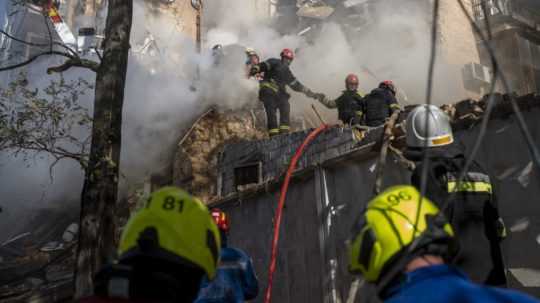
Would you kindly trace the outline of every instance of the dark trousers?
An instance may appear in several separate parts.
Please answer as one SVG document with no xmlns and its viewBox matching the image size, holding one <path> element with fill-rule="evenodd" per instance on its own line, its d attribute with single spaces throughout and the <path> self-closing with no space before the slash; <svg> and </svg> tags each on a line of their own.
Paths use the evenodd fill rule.
<svg viewBox="0 0 540 303">
<path fill-rule="evenodd" d="M 264 105 L 267 119 L 267 126 L 268 130 L 271 135 L 276 134 L 280 132 L 288 132 L 290 128 L 290 105 L 289 100 L 290 96 L 284 92 L 279 92 L 277 93 L 270 89 L 264 88 L 259 92 L 259 97 L 263 104 Z M 277 112 L 279 109 L 279 126 L 277 119 Z"/>
<path fill-rule="evenodd" d="M 500 240 L 497 234 L 495 223 L 497 218 L 493 216 L 492 207 L 486 202 L 466 200 L 464 201 L 457 201 L 449 208 L 451 221 L 453 227 L 460 242 L 460 252 L 456 260 L 456 265 L 466 272 L 472 281 L 479 283 L 497 286 L 505 286 L 506 282 L 504 261 L 501 249 Z"/>
</svg>

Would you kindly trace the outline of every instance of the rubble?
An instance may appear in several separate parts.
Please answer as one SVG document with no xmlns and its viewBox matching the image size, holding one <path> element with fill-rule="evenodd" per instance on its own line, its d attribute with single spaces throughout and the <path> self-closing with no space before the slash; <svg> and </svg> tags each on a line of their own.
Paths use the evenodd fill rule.
<svg viewBox="0 0 540 303">
<path fill-rule="evenodd" d="M 52 302 L 72 295 L 72 282 L 76 244 L 76 234 L 78 226 L 75 222 L 77 215 L 73 209 L 56 209 L 44 209 L 37 211 L 28 225 L 32 227 L 32 231 L 19 234 L 0 245 L 0 252 L 4 260 L 0 264 L 0 301 L 5 302 L 27 302 L 46 294 L 50 295 L 52 299 L 43 299 L 42 302 Z M 61 290 L 58 285 L 63 285 Z"/>
<path fill-rule="evenodd" d="M 528 228 L 530 224 L 530 220 L 527 218 L 522 218 L 517 221 L 509 228 L 511 232 L 520 232 L 524 231 Z"/>
<path fill-rule="evenodd" d="M 529 185 L 530 181 L 530 175 L 532 172 L 533 164 L 531 160 L 523 170 L 522 170 L 517 178 L 518 182 L 525 188 Z"/>
<path fill-rule="evenodd" d="M 177 152 L 174 158 L 173 171 L 173 184 L 185 188 L 207 203 L 216 192 L 217 171 L 216 167 L 218 155 L 224 145 L 234 142 L 263 139 L 266 135 L 266 129 L 262 126 L 264 122 L 260 117 L 260 113 L 256 113 L 252 110 L 230 111 L 219 112 L 215 109 L 210 109 L 198 118 L 179 143 Z"/>
<path fill-rule="evenodd" d="M 78 234 L 79 226 L 77 223 L 72 223 L 67 227 L 62 236 L 62 240 L 67 243 L 69 243 L 73 242 Z"/>
</svg>

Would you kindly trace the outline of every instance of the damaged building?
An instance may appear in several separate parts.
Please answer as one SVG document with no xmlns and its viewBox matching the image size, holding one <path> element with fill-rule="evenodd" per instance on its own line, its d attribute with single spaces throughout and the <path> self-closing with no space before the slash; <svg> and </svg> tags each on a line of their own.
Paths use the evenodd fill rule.
<svg viewBox="0 0 540 303">
<path fill-rule="evenodd" d="M 230 244 L 245 250 L 253 259 L 261 290 L 266 288 L 272 230 L 279 192 L 287 167 L 296 151 L 319 121 L 297 116 L 292 134 L 267 138 L 264 114 L 259 105 L 230 111 L 212 105 L 185 123 L 175 146 L 166 152 L 164 169 L 156 169 L 138 194 L 125 198 L 127 206 L 119 212 L 125 218 L 154 189 L 170 184 L 187 189 L 210 207 L 219 207 L 227 212 L 231 219 Z M 361 132 L 345 127 L 331 126 L 313 141 L 302 156 L 294 173 L 287 197 L 274 286 L 274 302 L 368 302 L 373 292 L 369 287 L 362 287 L 353 301 L 347 300 L 354 280 L 347 270 L 345 249 L 353 223 L 372 195 L 384 133 L 383 126 Z M 477 159 L 493 176 L 503 218 L 507 224 L 509 236 L 503 245 L 509 271 L 509 287 L 540 297 L 540 229 L 540 204 L 530 198 L 540 195 L 540 174 L 531 161 L 507 95 L 497 94 L 487 133 Z M 2 271 L 10 275 L 0 280 L 0 299 L 10 303 L 25 300 L 47 301 L 66 300 L 72 295 L 71 287 L 74 242 L 66 232 L 73 228 L 71 219 L 50 213 L 49 218 L 59 218 L 55 227 L 47 227 L 0 244 Z M 470 151 L 477 138 L 480 123 L 487 106 L 487 94 L 492 77 L 488 55 L 458 5 L 451 1 L 442 1 L 440 24 L 440 45 L 450 79 L 447 89 L 455 94 L 455 100 L 468 99 L 441 107 L 450 115 L 456 138 Z M 469 9 L 479 26 L 484 26 L 485 16 L 480 8 L 481 3 L 487 4 L 494 42 L 501 58 L 501 67 L 512 83 L 512 87 L 520 96 L 517 101 L 536 142 L 540 142 L 540 97 L 534 94 L 540 87 L 540 33 L 538 7 L 526 1 L 477 1 Z M 340 24 L 351 37 L 369 29 L 375 0 L 316 1 L 284 0 L 276 1 L 250 1 L 253 12 L 264 18 L 272 17 L 281 30 L 307 37 L 315 33 L 321 23 L 340 15 Z M 204 32 L 213 26 L 212 20 L 205 20 L 203 6 L 210 3 L 194 0 L 150 1 L 153 13 L 163 14 L 176 25 L 176 29 L 193 39 L 199 52 L 210 45 L 205 45 Z M 392 141 L 383 175 L 383 187 L 410 182 L 410 163 L 401 156 L 404 140 L 402 123 L 410 106 L 400 115 L 396 137 Z M 147 55 L 159 48 L 150 32 L 144 41 L 136 41 L 133 52 Z M 60 1 L 61 9 L 84 9 L 69 7 L 66 1 Z M 73 17 L 66 17 L 66 23 L 74 23 Z M 263 302 L 262 291 L 255 302 Z"/>
<path fill-rule="evenodd" d="M 287 195 L 274 286 L 274 300 L 281 302 L 346 302 L 353 278 L 347 271 L 348 258 L 344 249 L 350 236 L 350 230 L 361 211 L 372 196 L 383 131 L 382 127 L 369 130 L 360 141 L 350 129 L 331 128 L 312 142 L 300 159 Z M 277 205 L 280 187 L 288 163 L 309 132 L 305 131 L 266 140 L 236 143 L 225 146 L 219 158 L 215 194 L 220 198 L 210 205 L 224 210 L 232 217 L 230 241 L 233 246 L 244 248 L 253 259 L 256 271 L 261 278 L 262 290 L 266 287 L 266 279 L 271 249 L 272 221 Z M 534 167 L 515 121 L 508 99 L 500 96 L 490 120 L 489 130 L 477 159 L 496 179 L 494 183 L 498 196 L 501 214 L 508 226 L 510 235 L 503 243 L 505 257 L 509 271 L 509 286 L 536 296 L 540 296 L 540 264 L 537 257 L 540 253 L 540 206 L 534 198 L 540 194 L 540 176 Z M 453 114 L 453 126 L 456 136 L 469 152 L 476 140 L 482 113 L 486 106 L 485 100 L 478 102 L 464 101 L 445 108 Z M 397 184 L 409 183 L 410 173 L 399 152 L 390 152 L 384 172 L 384 187 Z M 518 100 L 535 140 L 540 140 L 540 126 L 536 118 L 540 113 L 540 97 L 528 94 Z M 364 288 L 358 292 L 357 302 L 365 302 L 372 294 L 372 289 Z M 403 138 L 397 137 L 393 144 L 397 148 L 403 145 Z"/>
</svg>

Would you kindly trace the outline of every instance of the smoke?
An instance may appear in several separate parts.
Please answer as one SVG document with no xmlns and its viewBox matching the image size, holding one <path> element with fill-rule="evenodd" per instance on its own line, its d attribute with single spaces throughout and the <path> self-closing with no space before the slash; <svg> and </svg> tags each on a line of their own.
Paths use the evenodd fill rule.
<svg viewBox="0 0 540 303">
<path fill-rule="evenodd" d="M 79 164 L 75 160 L 65 159 L 54 164 L 56 159 L 46 152 L 36 153 L 31 152 L 15 155 L 10 151 L 0 151 L 0 206 L 2 210 L 0 224 L 0 242 L 23 232 L 33 232 L 35 228 L 26 224 L 46 209 L 56 209 L 59 213 L 63 211 L 70 214 L 69 217 L 75 217 L 78 212 L 80 197 L 84 175 Z M 62 58 L 47 58 L 34 62 L 32 68 L 26 69 L 29 86 L 38 89 L 43 89 L 49 85 L 50 81 L 57 81 L 61 78 L 59 74 L 45 75 L 45 68 L 63 63 Z M 68 82 L 73 79 L 83 78 L 92 83 L 94 74 L 82 69 L 74 69 L 63 74 L 64 80 Z M 91 111 L 93 100 L 93 92 L 90 88 L 84 95 L 79 96 L 79 105 L 86 107 Z M 89 130 L 76 126 L 72 130 L 72 135 L 81 138 L 86 138 Z M 45 224 L 57 218 L 37 218 Z M 67 150 L 73 150 L 71 145 L 62 146 Z M 17 75 L 19 71 L 13 71 L 13 76 Z M 8 83 L 1 83 L 4 87 Z"/>
<path fill-rule="evenodd" d="M 383 80 L 393 80 L 399 88 L 399 99 L 402 104 L 424 103 L 426 99 L 427 74 L 430 52 L 430 44 L 431 16 L 430 7 L 419 2 L 403 1 L 389 3 L 385 1 L 372 1 L 368 14 L 363 17 L 367 20 L 358 31 L 346 35 L 343 24 L 347 21 L 342 12 L 338 11 L 326 22 L 319 24 L 304 22 L 304 26 L 289 29 L 290 35 L 279 34 L 266 19 L 255 13 L 253 8 L 241 1 L 214 0 L 207 8 L 204 15 L 210 24 L 206 38 L 208 47 L 214 44 L 239 44 L 255 48 L 265 59 L 278 56 L 281 49 L 285 47 L 297 50 L 296 58 L 290 68 L 300 81 L 315 91 L 324 93 L 330 97 L 336 98 L 344 88 L 344 80 L 347 74 L 356 72 L 360 77 L 360 90 L 366 93 L 375 87 Z M 468 96 L 459 94 L 461 83 L 461 69 L 448 65 L 442 53 L 438 51 L 434 81 L 433 103 L 439 104 L 457 101 Z M 294 92 L 291 99 L 292 113 L 299 115 L 310 115 L 312 104 L 317 102 Z M 331 121 L 338 119 L 335 111 L 326 110 L 317 104 L 318 109 Z M 296 34 L 307 28 L 310 23 L 313 28 L 308 32 L 309 40 Z"/>
<path fill-rule="evenodd" d="M 132 50 L 130 54 L 124 104 L 121 164 L 121 195 L 129 187 L 140 183 L 152 174 L 164 172 L 169 164 L 179 138 L 192 121 L 209 106 L 217 106 L 222 109 L 236 109 L 257 105 L 257 83 L 245 77 L 243 46 L 255 48 L 263 59 L 279 56 L 280 49 L 287 47 L 296 50 L 296 59 L 290 67 L 298 79 L 313 90 L 335 98 L 343 91 L 345 75 L 356 72 L 360 77 L 360 89 L 367 93 L 382 80 L 392 79 L 401 90 L 400 99 L 403 104 L 424 102 L 425 98 L 430 42 L 429 11 L 422 5 L 412 1 L 402 1 L 399 8 L 386 6 L 385 1 L 375 2 L 367 23 L 358 32 L 345 34 L 339 12 L 326 23 L 316 26 L 303 37 L 296 34 L 306 27 L 291 28 L 288 35 L 278 32 L 267 15 L 268 7 L 264 7 L 264 1 L 214 0 L 206 4 L 203 15 L 203 47 L 201 53 L 197 52 L 193 39 L 181 33 L 182 22 L 190 22 L 189 18 L 149 9 L 141 0 L 135 2 L 131 40 Z M 6 197 L 0 204 L 13 220 L 2 220 L 2 229 L 17 220 L 20 226 L 24 225 L 24 214 L 38 207 L 64 207 L 66 203 L 77 204 L 84 176 L 77 164 L 69 161 L 59 162 L 54 171 L 54 182 L 50 184 L 49 173 L 50 156 L 30 164 L 2 154 L 0 197 Z M 436 67 L 434 99 L 436 103 L 455 101 L 463 96 L 454 95 L 460 80 L 440 55 Z M 311 116 L 311 104 L 315 104 L 329 122 L 337 120 L 335 110 L 325 110 L 315 101 L 293 91 L 291 99 L 292 114 Z M 215 66 L 210 49 L 215 43 L 225 45 L 226 55 L 220 65 Z M 73 77 L 83 74 L 82 70 L 74 69 L 66 73 Z M 84 100 L 90 107 L 93 99 L 89 94 Z M 43 68 L 33 69 L 34 74 L 43 74 Z"/>
</svg>

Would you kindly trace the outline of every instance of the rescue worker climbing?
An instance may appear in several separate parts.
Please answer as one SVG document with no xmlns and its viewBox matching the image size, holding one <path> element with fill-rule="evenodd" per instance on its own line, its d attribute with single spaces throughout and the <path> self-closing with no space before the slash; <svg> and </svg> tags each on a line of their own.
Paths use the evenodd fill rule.
<svg viewBox="0 0 540 303">
<path fill-rule="evenodd" d="M 425 195 L 432 200 L 442 204 L 449 200 L 445 213 L 452 224 L 461 243 L 462 250 L 456 260 L 456 265 L 465 271 L 475 282 L 498 286 L 506 286 L 506 273 L 500 244 L 506 233 L 503 222 L 499 215 L 497 202 L 491 178 L 477 162 L 473 161 L 462 183 L 456 184 L 467 160 L 462 149 L 454 139 L 449 117 L 436 106 L 428 105 L 422 105 L 415 108 L 408 116 L 406 122 L 406 135 L 407 149 L 404 155 L 410 160 L 418 162 L 411 178 L 411 183 L 420 189 L 422 182 L 422 173 L 424 165 L 428 165 Z M 422 162 L 425 151 L 427 160 Z"/>
<path fill-rule="evenodd" d="M 118 250 L 119 258 L 117 263 L 105 267 L 97 275 L 94 283 L 96 296 L 81 300 L 81 302 L 193 302 L 197 295 L 203 276 L 213 279 L 216 275 L 216 271 L 221 245 L 219 231 L 206 207 L 198 200 L 182 190 L 174 187 L 165 187 L 152 193 L 145 206 L 131 216 L 122 234 Z"/>
<path fill-rule="evenodd" d="M 361 274 L 366 281 L 375 284 L 379 297 L 386 303 L 400 302 L 404 303 L 497 302 L 531 303 L 539 301 L 515 291 L 479 285 L 472 282 L 460 271 L 449 264 L 454 257 L 457 249 L 456 237 L 445 215 L 440 215 L 438 207 L 426 197 L 420 197 L 420 193 L 412 186 L 400 185 L 388 188 L 369 202 L 365 210 L 355 222 L 349 248 L 349 271 L 354 274 Z"/>
<path fill-rule="evenodd" d="M 340 97 L 334 100 L 329 99 L 325 95 L 321 94 L 317 97 L 319 101 L 328 108 L 338 108 L 338 118 L 345 124 L 353 125 L 362 124 L 363 113 L 362 109 L 363 105 L 363 96 L 358 90 L 359 83 L 358 76 L 354 74 L 349 74 L 345 80 L 345 89 Z"/>
<path fill-rule="evenodd" d="M 289 67 L 294 58 L 294 54 L 292 50 L 286 48 L 281 51 L 280 59 L 274 58 L 269 59 L 253 67 L 251 71 L 250 75 L 254 75 L 258 73 L 264 73 L 263 79 L 260 83 L 259 98 L 263 103 L 266 111 L 268 132 L 270 136 L 276 135 L 280 133 L 288 133 L 290 130 L 290 105 L 289 100 L 290 96 L 285 89 L 287 85 L 295 91 L 300 92 L 311 98 L 316 98 L 321 95 L 313 92 L 298 81 L 292 73 Z M 278 126 L 277 117 L 277 113 L 278 109 L 280 117 Z"/>
<path fill-rule="evenodd" d="M 387 80 L 380 83 L 378 87 L 365 96 L 363 103 L 362 110 L 364 114 L 364 120 L 366 125 L 370 127 L 376 127 L 384 124 L 386 121 L 392 114 L 396 110 L 400 110 L 400 107 L 395 96 L 396 96 L 396 88 L 392 81 Z"/>
<path fill-rule="evenodd" d="M 212 209 L 211 214 L 215 222 L 219 229 L 221 237 L 221 247 L 220 264 L 217 271 L 216 277 L 213 281 L 203 280 L 198 298 L 195 303 L 242 303 L 248 300 L 255 299 L 258 293 L 258 281 L 253 269 L 251 260 L 246 253 L 239 249 L 228 247 L 227 242 L 227 238 L 230 227 L 228 216 L 224 212 L 219 209 Z"/>
</svg>

